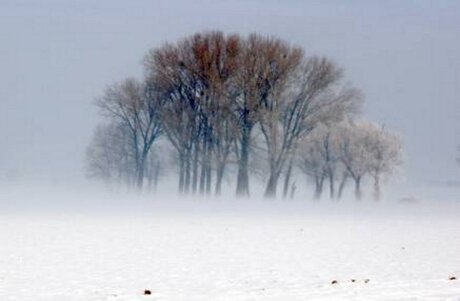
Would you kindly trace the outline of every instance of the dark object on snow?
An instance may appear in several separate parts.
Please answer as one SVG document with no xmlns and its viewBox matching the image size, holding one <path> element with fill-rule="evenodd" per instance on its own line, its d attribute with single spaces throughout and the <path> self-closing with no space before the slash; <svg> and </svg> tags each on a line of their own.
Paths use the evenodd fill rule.
<svg viewBox="0 0 460 301">
<path fill-rule="evenodd" d="M 458 279 L 454 276 L 452 276 L 448 279 L 451 280 L 456 280 Z"/>
<path fill-rule="evenodd" d="M 337 284 L 338 284 L 338 281 L 337 280 L 333 280 L 331 283 L 332 285 Z"/>
<path fill-rule="evenodd" d="M 364 283 L 368 283 L 370 280 L 371 279 L 366 279 L 365 278 Z"/>
<path fill-rule="evenodd" d="M 150 295 L 153 293 L 149 290 L 144 290 L 144 295 Z"/>
<path fill-rule="evenodd" d="M 352 281 L 353 283 L 357 281 L 355 279 L 351 279 L 351 283 Z"/>
</svg>

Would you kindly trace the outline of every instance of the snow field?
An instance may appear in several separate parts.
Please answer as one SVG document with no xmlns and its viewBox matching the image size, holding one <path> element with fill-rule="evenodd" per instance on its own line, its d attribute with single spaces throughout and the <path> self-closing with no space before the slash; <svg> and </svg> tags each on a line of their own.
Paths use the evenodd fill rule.
<svg viewBox="0 0 460 301">
<path fill-rule="evenodd" d="M 233 209 L 217 205 L 204 209 L 192 209 L 194 205 L 180 209 L 150 208 L 142 213 L 95 214 L 79 213 L 4 214 L 0 219 L 0 300 L 41 301 L 77 301 L 200 300 L 460 300 L 460 281 L 447 278 L 460 275 L 460 209 L 456 204 L 439 211 L 417 205 L 399 205 L 397 214 L 380 207 L 337 208 L 319 205 L 311 206 L 285 206 L 269 204 L 261 211 Z M 153 291 L 151 296 L 143 296 L 145 288 Z"/>
</svg>

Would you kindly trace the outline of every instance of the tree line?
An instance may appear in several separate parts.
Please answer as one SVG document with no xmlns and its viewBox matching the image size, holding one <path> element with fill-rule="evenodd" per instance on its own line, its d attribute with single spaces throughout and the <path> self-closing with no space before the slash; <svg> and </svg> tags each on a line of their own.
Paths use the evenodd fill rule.
<svg viewBox="0 0 460 301">
<path fill-rule="evenodd" d="M 303 49 L 289 44 L 281 39 L 254 34 L 244 36 L 214 31 L 194 34 L 175 43 L 167 43 L 148 52 L 143 59 L 144 73 L 142 80 L 128 78 L 108 86 L 96 103 L 105 120 L 96 130 L 87 151 L 87 165 L 89 174 L 111 183 L 142 189 L 156 186 L 161 175 L 168 170 L 177 170 L 179 193 L 220 194 L 225 176 L 234 180 L 237 196 L 248 196 L 250 192 L 250 175 L 265 175 L 265 197 L 276 197 L 280 179 L 284 176 L 283 195 L 293 194 L 296 185 L 292 175 L 302 171 L 315 183 L 315 197 L 321 197 L 324 181 L 329 183 L 331 198 L 339 197 L 349 179 L 355 183 L 355 196 L 361 198 L 361 183 L 366 176 L 373 179 L 376 198 L 380 195 L 380 177 L 389 174 L 400 164 L 401 142 L 396 135 L 375 124 L 357 120 L 363 100 L 360 91 L 345 82 L 343 70 L 332 61 L 324 57 L 306 55 Z"/>
</svg>

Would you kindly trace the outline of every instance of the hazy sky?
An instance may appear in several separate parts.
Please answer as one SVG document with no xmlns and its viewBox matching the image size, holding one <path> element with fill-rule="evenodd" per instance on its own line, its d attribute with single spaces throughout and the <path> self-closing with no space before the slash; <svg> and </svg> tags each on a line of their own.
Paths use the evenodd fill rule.
<svg viewBox="0 0 460 301">
<path fill-rule="evenodd" d="M 75 1 L 40 0 L 34 1 L 0 0 L 0 180 L 5 173 L 30 176 L 34 178 L 70 180 L 84 176 L 83 164 L 84 152 L 96 124 L 100 119 L 92 101 L 103 92 L 105 85 L 128 76 L 142 76 L 141 59 L 148 49 L 202 30 L 219 29 L 228 32 L 272 34 L 305 48 L 307 53 L 327 55 L 345 68 L 347 78 L 356 86 L 362 89 L 366 97 L 364 115 L 401 133 L 405 142 L 406 177 L 421 182 L 460 179 L 460 167 L 455 164 L 455 146 L 460 140 L 460 1 L 363 1 L 239 0 L 149 1 L 89 0 Z"/>
</svg>

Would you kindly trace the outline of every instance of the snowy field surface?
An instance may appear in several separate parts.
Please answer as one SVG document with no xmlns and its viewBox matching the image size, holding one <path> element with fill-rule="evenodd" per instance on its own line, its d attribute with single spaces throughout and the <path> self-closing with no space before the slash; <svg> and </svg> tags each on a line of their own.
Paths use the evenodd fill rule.
<svg viewBox="0 0 460 301">
<path fill-rule="evenodd" d="M 96 206 L 86 212 L 70 208 L 51 210 L 26 210 L 3 207 L 0 222 L 0 300 L 49 301 L 227 300 L 460 300 L 460 280 L 448 280 L 453 277 L 460 278 L 460 204 L 451 202 L 435 205 L 431 203 L 405 204 L 373 204 L 369 202 L 340 204 L 284 202 L 185 200 L 164 205 L 145 202 L 138 208 L 134 199 L 126 210 L 109 210 L 110 205 Z M 86 207 L 90 207 L 91 200 L 82 200 Z M 144 295 L 144 289 L 150 290 L 152 295 Z M 3 203 L 11 196 L 3 195 Z"/>
</svg>

